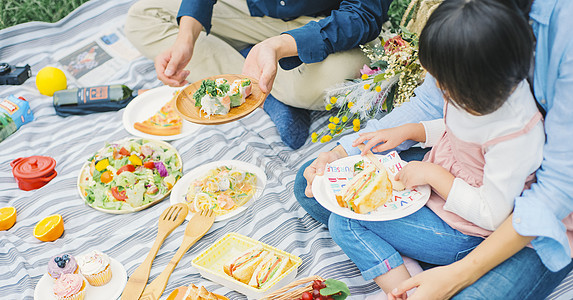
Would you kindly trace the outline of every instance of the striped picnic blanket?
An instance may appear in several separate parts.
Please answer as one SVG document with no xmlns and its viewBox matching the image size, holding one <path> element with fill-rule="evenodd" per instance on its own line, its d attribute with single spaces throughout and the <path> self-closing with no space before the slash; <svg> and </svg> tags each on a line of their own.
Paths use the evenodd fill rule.
<svg viewBox="0 0 573 300">
<path fill-rule="evenodd" d="M 0 99 L 12 94 L 28 99 L 36 118 L 0 144 L 0 207 L 15 206 L 18 212 L 18 221 L 12 229 L 0 232 L 0 299 L 33 299 L 35 286 L 46 271 L 49 258 L 63 252 L 78 254 L 94 249 L 102 251 L 122 263 L 129 275 L 141 264 L 155 239 L 158 215 L 169 205 L 169 199 L 141 212 L 123 215 L 113 215 L 99 212 L 85 205 L 77 192 L 76 182 L 79 171 L 86 160 L 107 142 L 119 140 L 131 135 L 122 126 L 122 111 L 63 118 L 56 115 L 50 97 L 40 95 L 35 86 L 35 81 L 33 77 L 20 86 L 0 86 Z M 354 299 L 363 299 L 381 292 L 375 283 L 363 280 L 357 268 L 331 239 L 327 229 L 309 216 L 299 205 L 293 195 L 293 180 L 301 165 L 321 152 L 331 148 L 332 144 L 307 144 L 294 152 L 282 143 L 273 124 L 264 112 L 259 109 L 248 117 L 229 124 L 205 127 L 191 136 L 170 142 L 181 153 L 184 174 L 192 169 L 208 162 L 234 159 L 260 166 L 267 174 L 267 184 L 262 196 L 242 214 L 227 221 L 217 222 L 205 236 L 187 252 L 171 276 L 163 298 L 176 287 L 193 283 L 233 299 L 247 299 L 243 295 L 204 278 L 190 264 L 193 258 L 227 233 L 237 232 L 301 257 L 303 262 L 299 268 L 297 278 L 315 275 L 342 280 L 348 284 Z M 16 26 L 0 31 L 0 61 L 18 65 L 30 64 L 34 74 L 44 66 L 55 64 L 54 57 L 98 33 L 105 24 L 123 24 L 125 15 L 133 0 L 94 0 L 85 4 L 56 24 L 33 22 Z M 33 155 L 52 156 L 57 162 L 57 176 L 43 188 L 32 191 L 23 191 L 18 189 L 9 164 L 14 159 Z M 152 61 L 141 57 L 130 62 L 126 68 L 112 74 L 100 74 L 106 78 L 106 84 L 125 84 L 136 89 L 162 86 L 156 78 Z M 33 226 L 42 218 L 54 214 L 62 214 L 65 225 L 64 235 L 53 243 L 40 242 L 32 234 Z M 151 270 L 151 279 L 155 278 L 164 268 L 179 247 L 185 226 L 180 226 L 167 239 L 161 248 Z M 548 299 L 569 299 L 573 297 L 573 273 L 554 292 Z M 326 114 L 316 113 L 312 131 L 326 124 Z"/>
</svg>

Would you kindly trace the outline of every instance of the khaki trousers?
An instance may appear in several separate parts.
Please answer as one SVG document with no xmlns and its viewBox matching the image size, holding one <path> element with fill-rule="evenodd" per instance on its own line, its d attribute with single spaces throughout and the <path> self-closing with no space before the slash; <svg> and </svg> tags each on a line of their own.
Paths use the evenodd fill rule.
<svg viewBox="0 0 573 300">
<path fill-rule="evenodd" d="M 251 17 L 246 2 L 242 0 L 220 0 L 214 5 L 211 32 L 208 36 L 203 31 L 197 40 L 192 58 L 186 68 L 191 73 L 186 80 L 193 82 L 209 76 L 224 74 L 240 74 L 245 60 L 238 51 L 249 45 L 255 44 L 286 31 L 300 27 L 311 21 L 316 21 L 320 19 L 305 16 L 289 21 L 267 17 Z M 356 78 L 362 65 L 370 62 L 359 48 L 331 54 L 321 62 L 301 65 L 294 69 L 286 71 L 278 67 L 277 75 L 271 93 L 280 101 L 291 106 L 316 110 L 324 109 L 324 89 L 348 79 Z M 178 25 L 176 19 L 181 0 L 140 0 L 130 8 L 125 27 L 125 34 L 138 50 L 151 59 L 172 46 L 175 42 L 178 31 Z"/>
</svg>

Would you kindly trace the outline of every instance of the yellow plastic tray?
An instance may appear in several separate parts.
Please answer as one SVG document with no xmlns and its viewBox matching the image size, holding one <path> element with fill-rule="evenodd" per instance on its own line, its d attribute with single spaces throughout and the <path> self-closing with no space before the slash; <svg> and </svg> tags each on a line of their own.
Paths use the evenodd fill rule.
<svg viewBox="0 0 573 300">
<path fill-rule="evenodd" d="M 240 234 L 232 232 L 227 234 L 192 260 L 192 265 L 197 268 L 202 276 L 215 282 L 246 295 L 250 298 L 257 299 L 263 297 L 267 294 L 284 286 L 293 281 L 296 276 L 298 267 L 302 262 L 301 258 L 266 244 Z M 223 266 L 229 260 L 255 245 L 261 245 L 266 249 L 289 258 L 286 270 L 282 275 L 274 280 L 270 285 L 263 289 L 257 289 L 241 282 L 224 273 Z"/>
</svg>

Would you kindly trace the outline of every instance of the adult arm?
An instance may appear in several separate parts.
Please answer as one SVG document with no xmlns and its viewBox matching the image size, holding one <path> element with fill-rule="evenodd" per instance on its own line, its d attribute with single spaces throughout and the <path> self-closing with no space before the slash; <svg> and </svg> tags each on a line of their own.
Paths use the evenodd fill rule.
<svg viewBox="0 0 573 300">
<path fill-rule="evenodd" d="M 540 169 L 536 172 L 537 182 L 520 197 L 516 199 L 513 223 L 515 230 L 522 235 L 539 236 L 531 242 L 546 267 L 552 271 L 557 271 L 571 262 L 571 250 L 566 230 L 562 220 L 571 214 L 573 209 L 573 148 L 570 141 L 573 140 L 573 93 L 573 41 L 566 38 L 573 23 L 570 12 L 573 8 L 573 1 L 560 1 L 555 4 L 548 24 L 532 14 L 533 19 L 541 21 L 532 23 L 537 42 L 536 46 L 534 86 L 535 96 L 547 112 L 545 117 L 546 141 L 543 150 L 543 161 Z M 540 12 L 542 6 L 541 2 L 534 1 L 531 12 Z"/>
<path fill-rule="evenodd" d="M 328 16 L 318 21 L 312 21 L 301 27 L 285 32 L 281 35 L 269 38 L 259 43 L 252 48 L 245 61 L 242 73 L 258 79 L 261 90 L 267 93 L 271 90 L 277 70 L 277 61 L 283 69 L 288 70 L 298 66 L 302 63 L 315 63 L 324 60 L 329 54 L 354 48 L 375 39 L 380 33 L 382 24 L 387 18 L 387 11 L 391 1 L 385 0 L 363 0 L 361 1 L 342 1 L 338 9 L 332 10 Z"/>
<path fill-rule="evenodd" d="M 179 31 L 174 45 L 160 54 L 155 59 L 155 68 L 159 80 L 168 85 L 173 86 L 182 86 L 187 83 L 186 78 L 189 74 L 189 71 L 183 69 L 188 64 L 192 57 L 195 43 L 202 29 L 209 33 L 211 26 L 211 20 L 213 12 L 213 6 L 217 0 L 182 0 L 177 16 L 177 21 L 179 24 Z"/>
<path fill-rule="evenodd" d="M 303 63 L 313 63 L 322 61 L 330 54 L 337 52 L 351 49 L 373 40 L 379 35 L 383 22 L 387 20 L 387 12 L 392 0 L 344 0 L 340 4 L 338 9 L 332 10 L 328 16 L 318 21 L 312 21 L 301 27 L 284 32 L 292 36 L 296 42 L 298 55 L 280 60 L 281 67 L 286 70 L 291 69 Z"/>
<path fill-rule="evenodd" d="M 519 235 L 514 229 L 512 225 L 512 215 L 503 222 L 501 226 L 477 247 L 465 257 L 461 260 L 446 266 L 438 267 L 425 271 L 403 282 L 388 295 L 388 299 L 406 299 L 406 291 L 417 288 L 415 292 L 407 297 L 410 300 L 417 300 L 448 299 L 455 295 L 459 291 L 472 284 L 489 271 L 519 251 L 533 239 L 533 237 L 523 236 Z"/>
<path fill-rule="evenodd" d="M 155 67 L 158 78 L 160 80 L 164 83 L 171 86 L 181 86 L 187 83 L 186 78 L 189 74 L 189 71 L 183 69 L 189 62 L 192 56 L 195 43 L 202 28 L 201 22 L 190 16 L 184 16 L 180 18 L 179 31 L 174 45 L 170 48 L 158 55 L 155 59 Z"/>
</svg>

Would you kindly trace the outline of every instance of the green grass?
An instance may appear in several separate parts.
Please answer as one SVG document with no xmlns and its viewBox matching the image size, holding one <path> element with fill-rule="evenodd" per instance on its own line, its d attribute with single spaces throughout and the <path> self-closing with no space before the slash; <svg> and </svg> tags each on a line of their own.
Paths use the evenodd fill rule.
<svg viewBox="0 0 573 300">
<path fill-rule="evenodd" d="M 89 0 L 0 0 L 0 29 L 12 26 L 18 24 L 33 21 L 40 21 L 53 23 L 63 18 L 80 5 L 88 1 Z"/>
</svg>

